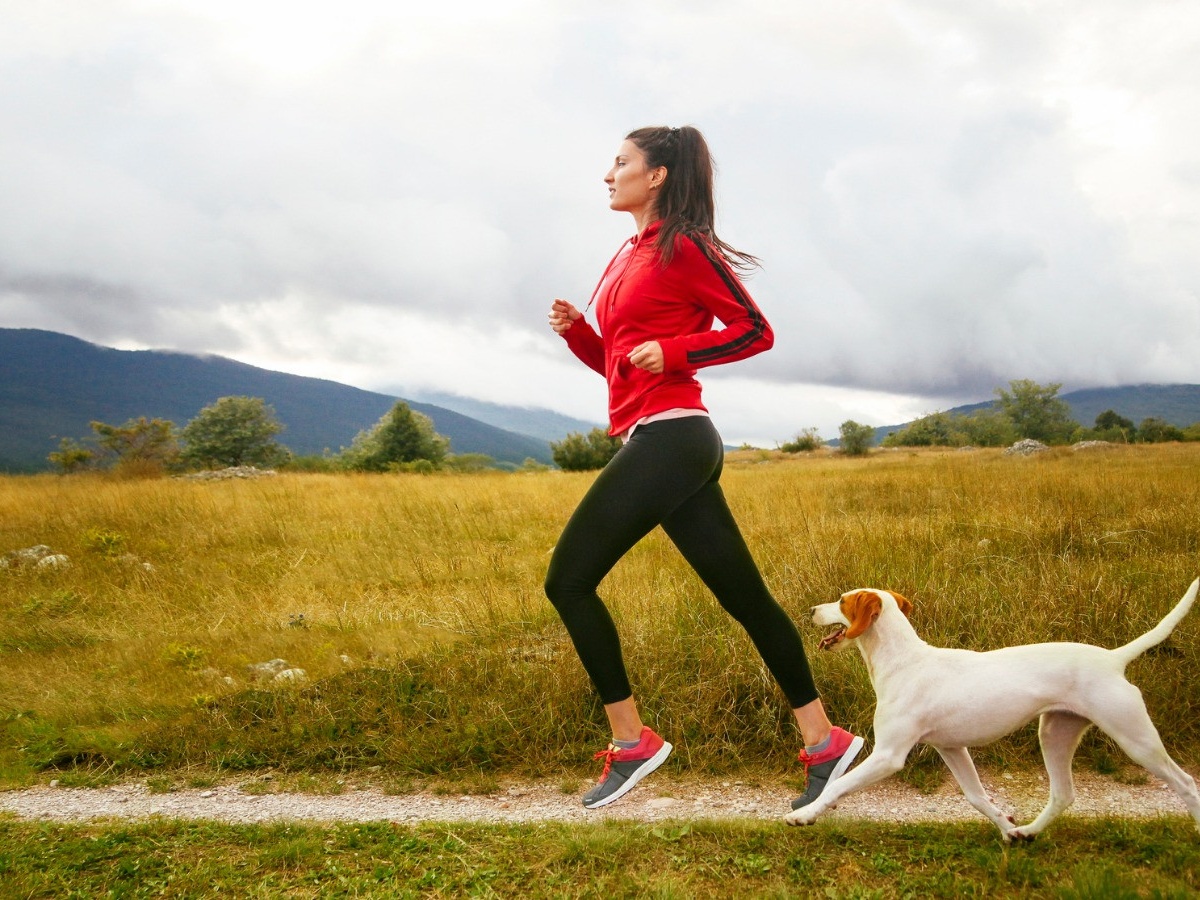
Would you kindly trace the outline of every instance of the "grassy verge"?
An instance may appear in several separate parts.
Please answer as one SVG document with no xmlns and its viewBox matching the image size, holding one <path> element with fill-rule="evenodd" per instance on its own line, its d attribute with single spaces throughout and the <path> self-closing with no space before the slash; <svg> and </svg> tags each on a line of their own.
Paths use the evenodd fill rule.
<svg viewBox="0 0 1200 900">
<path fill-rule="evenodd" d="M 590 771 L 590 750 L 605 741 L 602 713 L 541 586 L 549 550 L 592 476 L 549 472 L 438 476 L 290 475 L 252 482 L 117 481 L 91 477 L 0 478 L 0 553 L 42 544 L 71 558 L 67 566 L 0 568 L 0 784 L 175 770 L 341 772 L 377 766 L 398 778 L 554 777 Z M 992 452 L 889 452 L 858 460 L 746 452 L 731 458 L 723 483 L 770 585 L 801 626 L 825 700 L 836 720 L 868 735 L 875 699 L 857 653 L 817 654 L 807 608 L 855 586 L 892 587 L 915 600 L 914 623 L 929 642 L 978 649 L 1043 640 L 1082 640 L 1113 646 L 1146 631 L 1170 608 L 1200 569 L 1200 444 L 1131 447 L 1084 454 L 1060 450 L 1021 460 Z M 797 742 L 788 711 L 745 636 L 714 602 L 661 533 L 637 546 L 601 587 L 623 634 L 624 650 L 644 712 L 678 747 L 671 764 L 702 773 L 792 769 Z M 1197 681 L 1200 630 L 1194 613 L 1163 648 L 1129 669 L 1179 761 L 1194 766 L 1200 744 Z M 984 766 L 1037 761 L 1035 731 L 1026 729 L 976 755 Z M 1121 757 L 1104 738 L 1091 734 L 1080 752 L 1085 764 L 1115 771 Z M 278 658 L 306 671 L 306 679 L 279 683 L 254 675 L 251 665 Z M 916 764 L 941 770 L 930 754 L 917 754 Z"/>
<path fill-rule="evenodd" d="M 1185 898 L 1200 892 L 1200 845 L 1190 821 L 1167 819 L 1144 822 L 1067 819 L 1033 844 L 1005 847 L 989 825 L 941 826 L 819 825 L 805 830 L 741 823 L 721 824 L 484 826 L 462 825 L 393 826 L 389 824 L 236 826 L 167 822 L 127 826 L 30 824 L 0 818 L 0 889 L 10 897 L 417 897 L 787 897 L 874 898 L 928 897 Z"/>
</svg>

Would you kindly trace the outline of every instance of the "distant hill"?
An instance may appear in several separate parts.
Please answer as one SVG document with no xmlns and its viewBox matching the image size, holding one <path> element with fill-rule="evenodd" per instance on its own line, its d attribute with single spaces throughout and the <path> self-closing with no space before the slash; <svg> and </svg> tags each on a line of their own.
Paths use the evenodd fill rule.
<svg viewBox="0 0 1200 900">
<path fill-rule="evenodd" d="M 1097 417 L 1108 409 L 1139 425 L 1146 418 L 1156 417 L 1182 428 L 1200 421 L 1200 385 L 1193 384 L 1139 385 L 1082 389 L 1059 395 L 1069 406 L 1071 417 L 1085 427 L 1092 427 Z M 994 400 L 955 407 L 944 412 L 965 415 L 993 406 Z M 911 423 L 876 428 L 876 442 L 880 441 L 890 433 L 901 430 Z"/>
<path fill-rule="evenodd" d="M 1061 396 L 1071 407 L 1072 417 L 1088 428 L 1093 426 L 1097 416 L 1110 409 L 1139 425 L 1145 418 L 1156 417 L 1182 428 L 1200 421 L 1200 384 L 1173 384 L 1161 385 L 1143 384 L 1130 386 L 1078 390 Z"/>
<path fill-rule="evenodd" d="M 540 438 L 556 443 L 572 432 L 586 434 L 596 427 L 605 428 L 606 424 L 578 419 L 543 409 L 497 404 L 451 394 L 425 391 L 412 393 L 421 400 L 446 408 L 497 427 Z"/>
<path fill-rule="evenodd" d="M 271 405 L 286 429 L 278 439 L 298 455 L 318 455 L 348 446 L 358 432 L 373 425 L 400 398 L 353 388 L 336 382 L 270 371 L 217 356 L 201 356 L 163 351 L 123 351 L 103 347 L 62 334 L 39 329 L 0 329 L 0 472 L 33 472 L 48 468 L 47 457 L 64 437 L 79 439 L 91 436 L 89 424 L 94 419 L 117 425 L 138 417 L 169 419 L 182 427 L 203 408 L 223 396 L 258 396 Z M 548 464 L 552 461 L 548 441 L 539 437 L 516 433 L 432 404 L 408 401 L 411 408 L 432 418 L 436 431 L 450 439 L 452 453 L 482 453 L 502 462 L 519 464 L 529 457 Z"/>
</svg>

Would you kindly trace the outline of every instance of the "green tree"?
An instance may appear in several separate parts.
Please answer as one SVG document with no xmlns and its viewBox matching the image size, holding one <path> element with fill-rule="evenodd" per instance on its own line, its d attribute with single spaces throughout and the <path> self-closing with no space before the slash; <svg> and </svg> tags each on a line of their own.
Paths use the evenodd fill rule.
<svg viewBox="0 0 1200 900">
<path fill-rule="evenodd" d="M 57 466 L 65 473 L 77 472 L 90 466 L 96 458 L 96 452 L 71 438 L 61 438 L 59 450 L 48 455 L 48 461 Z"/>
<path fill-rule="evenodd" d="M 174 422 L 157 418 L 148 420 L 144 417 L 128 420 L 123 426 L 113 426 L 96 420 L 90 423 L 98 444 L 105 451 L 116 458 L 119 463 L 146 463 L 167 466 L 174 464 L 178 459 L 180 453 Z"/>
<path fill-rule="evenodd" d="M 1030 380 L 1015 380 L 1010 382 L 1008 392 L 1002 388 L 996 388 L 998 408 L 1011 422 L 1019 439 L 1035 439 L 1048 444 L 1065 443 L 1079 426 L 1070 416 L 1070 406 L 1056 395 L 1062 385 L 1057 383 L 1042 386 Z"/>
<path fill-rule="evenodd" d="M 1136 429 L 1134 423 L 1130 420 L 1117 414 L 1114 410 L 1108 409 L 1098 415 L 1095 420 L 1094 425 L 1088 436 L 1093 439 L 1120 442 L 1130 442 L 1136 437 Z"/>
<path fill-rule="evenodd" d="M 1158 443 L 1186 440 L 1183 430 L 1159 417 L 1150 417 L 1143 420 L 1137 430 L 1138 441 L 1146 443 Z"/>
<path fill-rule="evenodd" d="M 984 447 L 996 447 L 1009 446 L 1017 440 L 1016 432 L 1013 424 L 1007 416 L 995 409 L 985 408 L 959 418 L 957 423 L 965 439 L 963 444 Z"/>
<path fill-rule="evenodd" d="M 886 447 L 909 446 L 949 446 L 962 443 L 962 434 L 957 428 L 957 420 L 962 418 L 946 412 L 937 412 L 915 420 L 900 430 L 887 435 L 881 443 Z"/>
<path fill-rule="evenodd" d="M 620 440 L 611 436 L 602 428 L 593 428 L 586 436 L 577 432 L 570 433 L 561 441 L 551 443 L 552 459 L 562 469 L 568 471 L 585 471 L 603 468 L 622 446 Z"/>
<path fill-rule="evenodd" d="M 276 420 L 274 409 L 261 398 L 231 396 L 223 397 L 200 411 L 181 431 L 185 446 L 182 456 L 187 462 L 207 468 L 242 466 L 273 466 L 286 461 L 289 453 L 274 440 L 285 427 Z"/>
<path fill-rule="evenodd" d="M 351 470 L 380 472 L 408 470 L 415 471 L 431 471 L 443 464 L 449 449 L 449 439 L 437 433 L 430 418 L 412 410 L 404 401 L 399 401 L 374 426 L 359 433 L 350 446 L 341 453 L 343 465 Z"/>
<path fill-rule="evenodd" d="M 871 426 L 859 424 L 853 420 L 848 420 L 840 425 L 839 431 L 841 452 L 846 455 L 853 456 L 866 455 L 874 440 L 874 430 Z"/>
<path fill-rule="evenodd" d="M 1128 432 L 1134 429 L 1134 423 L 1130 420 L 1117 414 L 1114 410 L 1108 409 L 1097 416 L 1094 424 L 1097 429 L 1106 430 L 1120 429 Z"/>
<path fill-rule="evenodd" d="M 165 419 L 138 417 L 118 426 L 98 421 L 91 422 L 93 449 L 71 439 L 63 439 L 58 452 L 49 455 L 49 460 L 68 472 L 95 465 L 111 466 L 128 474 L 159 475 L 178 464 L 180 454 L 178 439 L 174 423 Z"/>
</svg>

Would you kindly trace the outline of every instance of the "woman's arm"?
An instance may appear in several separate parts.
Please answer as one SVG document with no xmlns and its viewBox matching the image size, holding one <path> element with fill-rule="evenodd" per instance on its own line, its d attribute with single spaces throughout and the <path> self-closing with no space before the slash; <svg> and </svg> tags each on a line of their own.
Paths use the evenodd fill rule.
<svg viewBox="0 0 1200 900">
<path fill-rule="evenodd" d="M 549 320 L 551 328 L 565 339 L 569 348 L 583 362 L 601 375 L 605 375 L 605 357 L 602 338 L 582 317 L 582 313 L 572 304 L 565 300 L 555 299 L 552 304 Z"/>
<path fill-rule="evenodd" d="M 663 357 L 663 370 L 668 372 L 706 367 L 741 360 L 770 349 L 775 339 L 771 327 L 735 272 L 717 252 L 701 238 L 683 238 L 671 267 L 680 266 L 679 275 L 690 297 L 725 327 L 660 340 Z"/>
</svg>

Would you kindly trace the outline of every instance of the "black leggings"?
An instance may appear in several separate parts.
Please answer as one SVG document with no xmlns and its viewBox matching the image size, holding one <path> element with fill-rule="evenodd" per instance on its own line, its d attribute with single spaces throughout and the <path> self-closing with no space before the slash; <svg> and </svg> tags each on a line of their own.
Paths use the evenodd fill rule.
<svg viewBox="0 0 1200 900">
<path fill-rule="evenodd" d="M 794 623 L 769 592 L 731 514 L 719 483 L 724 458 L 721 439 L 707 416 L 690 416 L 641 425 L 597 477 L 567 524 L 553 552 L 545 583 L 546 593 L 560 615 L 587 672 L 605 705 L 629 699 L 632 695 L 615 626 L 596 589 L 618 560 L 655 526 L 659 524 L 728 613 L 744 627 L 793 708 L 805 705 L 818 697 L 800 637 Z"/>
</svg>

